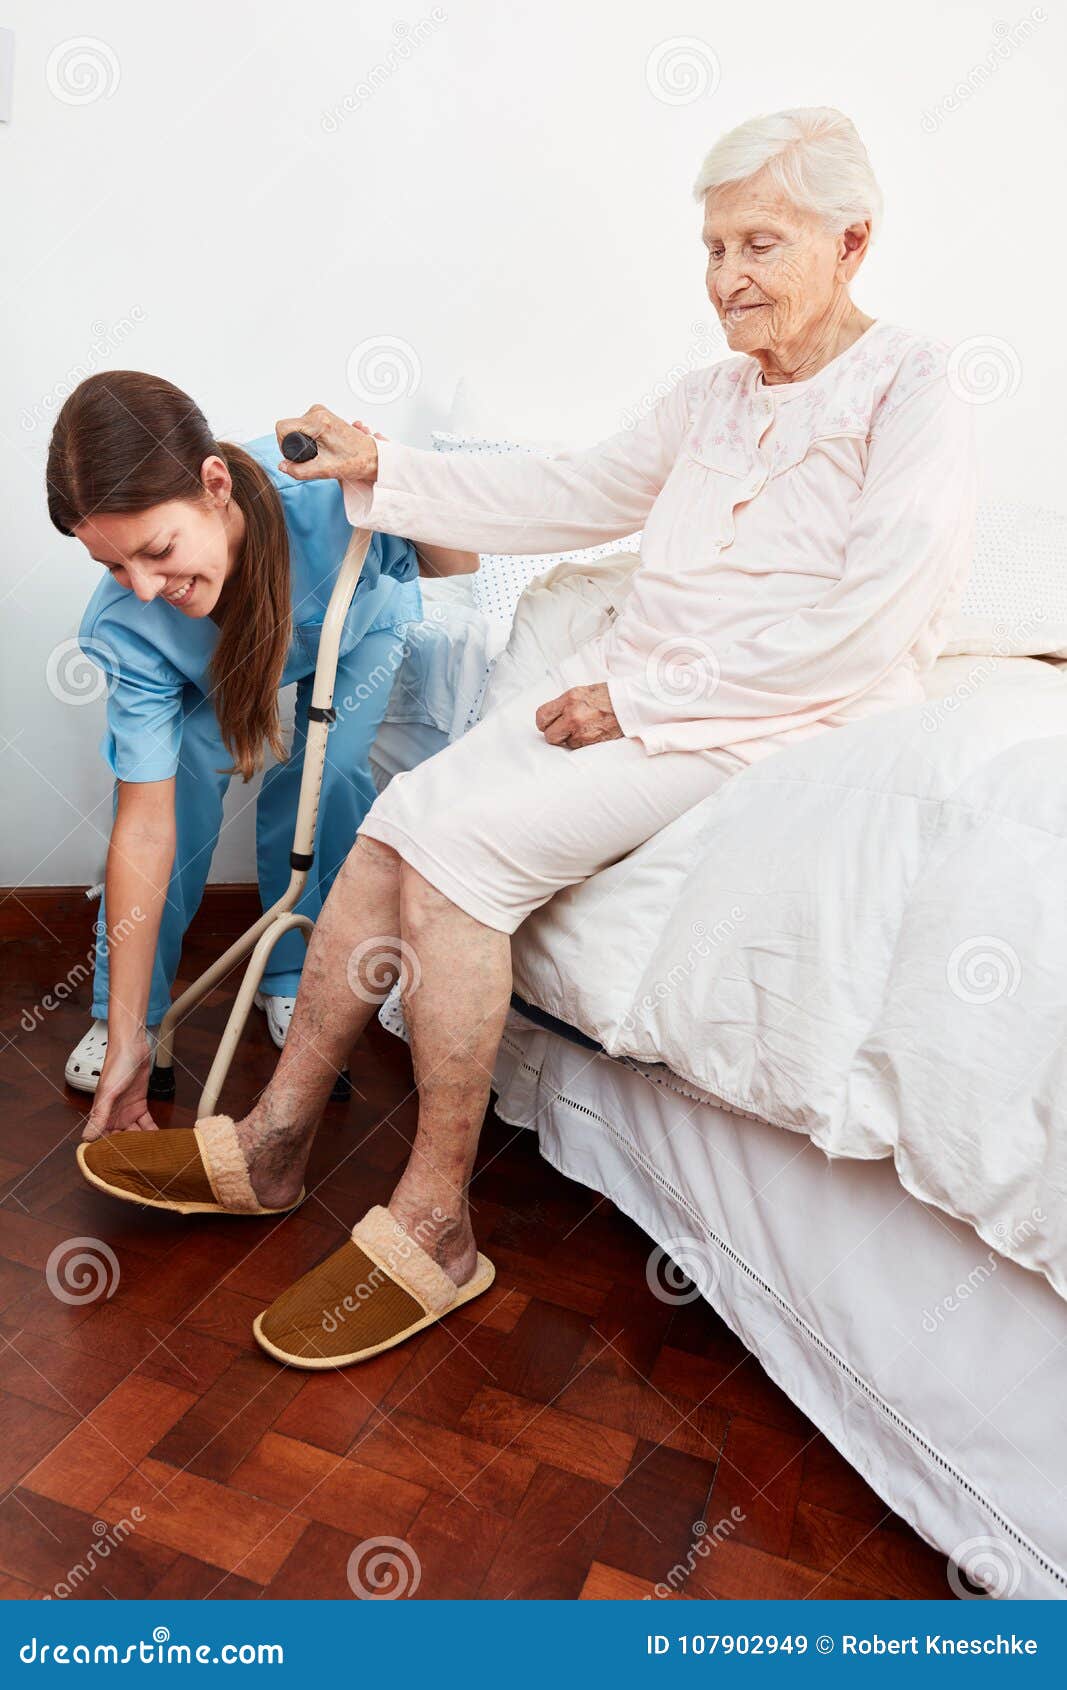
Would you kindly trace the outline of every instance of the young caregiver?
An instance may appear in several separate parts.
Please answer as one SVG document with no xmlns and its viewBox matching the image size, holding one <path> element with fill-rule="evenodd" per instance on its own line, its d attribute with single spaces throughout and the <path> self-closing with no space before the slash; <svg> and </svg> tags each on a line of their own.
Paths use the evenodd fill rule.
<svg viewBox="0 0 1067 1690">
<path fill-rule="evenodd" d="M 52 433 L 47 470 L 49 515 L 59 531 L 77 538 L 106 572 L 85 610 L 78 642 L 107 677 L 107 730 L 101 750 L 117 781 L 96 957 L 91 1029 L 67 1060 L 66 1081 L 95 1095 L 89 1130 L 99 1132 L 152 1124 L 147 1099 L 154 1031 L 169 1006 L 183 938 L 203 894 L 231 773 L 250 779 L 270 751 L 277 760 L 264 775 L 257 806 L 257 879 L 265 908 L 286 889 L 319 629 L 351 532 L 337 481 L 294 481 L 280 472 L 274 434 L 243 447 L 216 441 L 196 403 L 168 381 L 136 371 L 91 375 L 67 397 Z M 342 639 L 335 692 L 337 719 L 328 739 L 313 867 L 297 909 L 314 920 L 376 794 L 367 761 L 403 650 L 402 625 L 423 616 L 418 576 L 475 571 L 477 555 L 374 532 Z M 272 1038 L 282 1045 L 306 949 L 295 929 L 275 946 L 261 990 Z M 279 688 L 297 682 L 294 744 L 287 758 L 279 724 Z"/>
</svg>

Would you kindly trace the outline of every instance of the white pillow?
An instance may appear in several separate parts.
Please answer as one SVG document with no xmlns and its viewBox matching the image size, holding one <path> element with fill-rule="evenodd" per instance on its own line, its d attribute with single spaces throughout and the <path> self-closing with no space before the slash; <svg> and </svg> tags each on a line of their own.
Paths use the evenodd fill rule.
<svg viewBox="0 0 1067 1690">
<path fill-rule="evenodd" d="M 978 507 L 974 561 L 962 600 L 942 655 L 1067 656 L 1067 517 L 1052 510 L 1003 502 L 988 502 Z"/>
<path fill-rule="evenodd" d="M 591 562 L 624 550 L 633 550 L 640 537 L 638 533 L 604 545 L 556 554 L 516 555 L 481 554 L 479 572 L 473 577 L 475 603 L 505 637 L 510 633 L 518 600 L 529 582 L 564 562 L 583 560 Z M 529 452 L 542 456 L 564 447 L 499 438 L 494 439 L 436 431 L 431 436 L 435 449 L 444 452 L 471 452 L 490 453 Z"/>
<path fill-rule="evenodd" d="M 630 590 L 635 569 L 640 561 L 637 551 L 620 551 L 609 559 L 601 559 L 591 571 L 582 557 L 560 564 L 531 583 L 520 597 L 507 645 L 494 664 L 482 704 L 483 714 L 538 678 L 559 659 L 609 629 Z"/>
</svg>

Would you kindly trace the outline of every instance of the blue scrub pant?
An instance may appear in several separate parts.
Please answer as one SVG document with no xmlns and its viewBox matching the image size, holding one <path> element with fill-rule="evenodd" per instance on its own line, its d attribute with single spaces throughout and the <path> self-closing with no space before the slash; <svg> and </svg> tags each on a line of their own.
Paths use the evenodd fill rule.
<svg viewBox="0 0 1067 1690">
<path fill-rule="evenodd" d="M 349 656 L 340 658 L 334 695 L 338 718 L 328 736 L 313 863 L 296 911 L 316 921 L 337 871 L 352 848 L 359 825 L 377 795 L 367 760 L 388 703 L 390 688 L 379 677 L 396 673 L 403 636 L 395 627 L 366 633 Z M 150 1025 L 160 1022 L 170 1005 L 185 933 L 201 901 L 222 822 L 231 758 L 223 744 L 212 702 L 189 688 L 175 788 L 176 853 L 157 945 L 147 1019 Z M 313 678 L 310 674 L 298 683 L 293 747 L 288 761 L 270 768 L 263 779 L 256 806 L 257 878 L 264 909 L 281 896 L 289 882 L 291 851 Z M 275 945 L 262 986 L 264 992 L 285 997 L 296 995 L 306 948 L 302 935 L 293 929 Z M 100 938 L 96 950 L 92 1015 L 103 1020 L 108 1015 L 108 969 L 105 940 Z M 107 932 L 107 914 L 102 904 L 97 932 Z M 377 685 L 367 680 L 377 672 Z"/>
</svg>

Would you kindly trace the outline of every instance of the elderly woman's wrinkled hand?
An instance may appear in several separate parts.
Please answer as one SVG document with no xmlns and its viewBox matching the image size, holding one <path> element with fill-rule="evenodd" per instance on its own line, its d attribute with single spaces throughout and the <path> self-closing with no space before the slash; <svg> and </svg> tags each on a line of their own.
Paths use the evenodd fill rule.
<svg viewBox="0 0 1067 1690">
<path fill-rule="evenodd" d="M 351 424 L 317 403 L 300 416 L 283 419 L 276 424 L 276 432 L 279 448 L 287 433 L 302 432 L 315 440 L 318 449 L 316 457 L 305 462 L 290 462 L 282 457 L 277 468 L 292 479 L 300 481 L 327 479 L 373 482 L 377 477 L 378 458 L 374 435 L 363 425 Z"/>
<path fill-rule="evenodd" d="M 608 685 L 600 682 L 595 684 L 574 686 L 559 696 L 539 706 L 535 715 L 536 725 L 548 742 L 569 749 L 575 749 L 623 737 L 623 733 L 612 707 Z"/>
</svg>

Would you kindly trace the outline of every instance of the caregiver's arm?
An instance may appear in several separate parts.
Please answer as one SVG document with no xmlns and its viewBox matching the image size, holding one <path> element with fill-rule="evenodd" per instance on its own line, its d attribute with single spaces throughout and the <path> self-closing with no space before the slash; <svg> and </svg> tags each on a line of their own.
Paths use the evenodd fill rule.
<svg viewBox="0 0 1067 1690">
<path fill-rule="evenodd" d="M 139 783 L 119 781 L 116 813 L 107 856 L 105 899 L 109 969 L 108 1048 L 92 1109 L 82 1137 L 90 1139 L 125 1130 L 155 1128 L 146 1099 L 152 1061 L 145 1031 L 150 988 L 161 918 L 175 853 L 175 780 L 171 779 Z"/>
<path fill-rule="evenodd" d="M 279 422 L 278 437 L 296 429 L 312 435 L 319 444 L 318 457 L 303 465 L 281 461 L 280 468 L 294 479 L 335 478 L 343 483 L 347 516 L 351 524 L 474 552 L 535 553 L 588 547 L 632 534 L 642 526 L 675 461 L 689 425 L 691 407 L 706 384 L 707 371 L 696 371 L 682 379 L 637 423 L 588 448 L 542 456 L 529 453 L 440 453 L 373 438 L 317 405 L 304 416 Z"/>
<path fill-rule="evenodd" d="M 420 540 L 413 543 L 418 561 L 420 577 L 439 577 L 476 572 L 479 566 L 478 553 L 435 545 Z"/>
<path fill-rule="evenodd" d="M 940 375 L 893 407 L 872 431 L 865 479 L 850 524 L 843 575 L 817 602 L 724 649 L 716 649 L 713 631 L 677 630 L 684 639 L 664 642 L 666 647 L 684 644 L 689 657 L 706 650 L 707 685 L 672 684 L 668 650 L 658 675 L 651 657 L 644 677 L 610 680 L 610 699 L 625 736 L 639 740 L 649 752 L 723 747 L 808 723 L 839 710 L 869 691 L 910 652 L 920 668 L 928 667 L 943 643 L 944 619 L 957 600 L 970 565 L 976 492 L 973 410 Z"/>
</svg>

